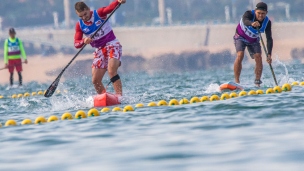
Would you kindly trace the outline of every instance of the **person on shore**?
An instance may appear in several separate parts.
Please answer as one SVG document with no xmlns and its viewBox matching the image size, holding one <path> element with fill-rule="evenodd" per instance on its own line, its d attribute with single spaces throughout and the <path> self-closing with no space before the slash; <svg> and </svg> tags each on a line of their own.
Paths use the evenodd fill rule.
<svg viewBox="0 0 304 171">
<path fill-rule="evenodd" d="M 237 53 L 237 56 L 235 60 L 234 67 L 234 75 L 236 83 L 240 83 L 240 76 L 242 68 L 242 63 L 244 56 L 244 51 L 247 46 L 247 48 L 249 53 L 252 59 L 255 59 L 256 64 L 255 69 L 255 79 L 254 83 L 258 86 L 262 85 L 261 77 L 263 68 L 260 42 L 259 31 L 262 33 L 266 32 L 267 44 L 268 53 L 267 56 L 267 61 L 270 65 L 272 61 L 271 53 L 272 54 L 273 43 L 271 26 L 271 22 L 267 15 L 268 11 L 267 4 L 263 2 L 259 2 L 256 6 L 255 10 L 250 10 L 245 12 L 241 20 L 236 29 L 236 32 L 234 36 L 234 42 Z"/>
<path fill-rule="evenodd" d="M 107 71 L 114 88 L 116 95 L 122 95 L 122 85 L 118 71 L 119 66 L 121 65 L 122 47 L 119 41 L 117 40 L 115 35 L 109 22 L 105 23 L 105 24 L 92 39 L 90 37 L 99 27 L 105 20 L 110 13 L 121 3 L 125 3 L 127 0 L 114 0 L 109 6 L 100 8 L 96 10 L 91 11 L 89 7 L 83 2 L 76 2 L 75 7 L 76 13 L 80 18 L 76 25 L 75 29 L 76 31 L 74 39 L 74 46 L 77 48 L 81 48 L 85 44 L 90 44 L 94 48 L 96 48 L 94 53 L 94 57 L 92 65 L 92 82 L 97 93 L 100 94 L 104 93 L 106 91 L 104 85 L 102 84 L 102 80 L 106 71 Z M 86 36 L 83 39 L 83 33 Z"/>
<path fill-rule="evenodd" d="M 4 47 L 4 58 L 5 68 L 8 68 L 10 75 L 10 86 L 9 88 L 13 87 L 13 82 L 14 68 L 15 70 L 15 67 L 19 77 L 19 87 L 22 87 L 22 73 L 21 75 L 22 69 L 22 63 L 21 56 L 23 57 L 24 61 L 24 63 L 28 63 L 22 41 L 18 38 L 16 38 L 16 32 L 14 28 L 10 28 L 9 31 L 9 38 L 5 40 Z"/>
</svg>

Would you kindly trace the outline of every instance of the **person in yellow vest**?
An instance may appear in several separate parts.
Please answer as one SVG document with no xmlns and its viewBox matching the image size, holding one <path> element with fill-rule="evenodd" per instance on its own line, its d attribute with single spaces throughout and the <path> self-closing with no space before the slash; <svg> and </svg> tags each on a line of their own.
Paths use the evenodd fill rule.
<svg viewBox="0 0 304 171">
<path fill-rule="evenodd" d="M 10 87 L 14 86 L 13 85 L 13 75 L 15 67 L 19 77 L 19 87 L 23 86 L 22 85 L 22 74 L 21 76 L 22 68 L 22 63 L 21 56 L 23 57 L 24 61 L 24 63 L 28 63 L 22 41 L 18 38 L 16 38 L 16 32 L 14 28 L 10 28 L 9 31 L 9 38 L 5 40 L 4 47 L 4 58 L 5 68 L 8 68 L 10 75 Z"/>
</svg>

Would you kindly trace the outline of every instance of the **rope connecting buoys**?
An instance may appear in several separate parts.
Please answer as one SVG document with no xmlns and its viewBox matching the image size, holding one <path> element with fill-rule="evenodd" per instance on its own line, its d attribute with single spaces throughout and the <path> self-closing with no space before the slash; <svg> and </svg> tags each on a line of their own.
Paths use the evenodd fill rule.
<svg viewBox="0 0 304 171">
<path fill-rule="evenodd" d="M 265 94 L 263 90 L 252 90 L 247 93 L 246 91 L 242 91 L 238 94 L 235 92 L 231 92 L 230 94 L 226 93 L 221 94 L 221 98 L 217 95 L 213 95 L 209 98 L 208 96 L 204 96 L 200 99 L 197 97 L 192 97 L 190 101 L 190 103 L 197 103 L 210 101 L 227 100 L 231 98 L 236 98 L 240 96 L 253 95 L 260 95 Z M 96 117 L 101 115 L 97 109 L 93 108 L 88 111 L 88 114 L 81 110 L 77 111 L 74 118 L 72 114 L 70 113 L 65 113 L 61 116 L 61 120 L 65 120 L 80 119 L 88 117 Z M 151 107 L 162 106 L 168 106 L 166 105 L 172 106 L 176 105 L 189 104 L 189 103 L 188 99 L 184 98 L 179 101 L 177 99 L 173 99 L 168 103 L 164 100 L 160 100 L 157 105 L 155 102 L 150 102 L 147 106 Z M 293 90 L 291 84 L 284 84 L 282 87 L 276 86 L 273 88 L 269 88 L 266 90 L 266 94 L 280 93 L 284 91 L 289 91 Z M 113 112 L 131 112 L 135 110 L 136 108 L 140 108 L 145 106 L 144 104 L 140 103 L 135 106 L 135 109 L 134 109 L 132 105 L 128 105 L 126 106 L 122 109 L 119 107 L 115 107 L 112 109 Z M 44 117 L 41 116 L 37 117 L 34 123 L 37 124 L 42 124 L 42 123 L 58 121 L 59 120 L 57 116 L 53 115 L 46 120 Z M 5 124 L 6 128 L 8 126 L 16 126 L 17 124 L 18 123 L 14 120 L 7 120 Z M 21 125 L 27 125 L 32 124 L 32 121 L 29 119 L 24 119 L 21 123 Z M 104 107 L 100 112 L 110 112 L 111 110 L 111 109 L 107 107 Z M 30 93 L 21 94 L 24 96 L 22 97 L 28 97 Z M 292 86 L 297 86 L 297 84 L 293 82 Z M 11 97 L 18 98 L 16 94 Z M 299 84 L 304 86 L 304 81 Z M 0 128 L 2 126 L 1 122 L 0 124 Z M 21 96 L 20 93 L 19 96 Z"/>
</svg>

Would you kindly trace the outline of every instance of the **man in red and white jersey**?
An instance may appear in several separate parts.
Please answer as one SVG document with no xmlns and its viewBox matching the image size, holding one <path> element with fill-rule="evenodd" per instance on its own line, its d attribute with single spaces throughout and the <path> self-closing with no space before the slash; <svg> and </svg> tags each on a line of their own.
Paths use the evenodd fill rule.
<svg viewBox="0 0 304 171">
<path fill-rule="evenodd" d="M 108 14 L 109 14 L 121 3 L 125 3 L 127 0 L 114 0 L 109 6 L 100 8 L 96 10 L 91 11 L 89 7 L 83 2 L 77 2 L 75 5 L 76 14 L 80 17 L 79 22 L 77 22 L 75 28 L 76 32 L 74 38 L 74 46 L 77 48 L 81 48 L 85 44 L 89 44 L 96 49 L 94 53 L 94 59 L 92 65 L 92 82 L 94 86 L 97 93 L 101 94 L 105 92 L 105 88 L 102 81 L 104 75 L 107 70 L 115 91 L 115 94 L 122 95 L 122 84 L 119 76 L 117 71 L 121 63 L 122 47 L 119 41 L 117 40 L 115 35 L 109 22 L 105 23 L 103 26 L 93 38 L 90 38 L 99 27 L 106 19 Z M 82 36 L 85 35 L 85 38 Z"/>
</svg>

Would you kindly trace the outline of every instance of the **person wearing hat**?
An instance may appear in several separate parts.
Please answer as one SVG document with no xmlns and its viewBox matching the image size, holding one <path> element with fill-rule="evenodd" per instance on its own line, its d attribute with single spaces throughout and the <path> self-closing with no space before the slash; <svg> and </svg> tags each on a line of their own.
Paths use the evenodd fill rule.
<svg viewBox="0 0 304 171">
<path fill-rule="evenodd" d="M 249 53 L 252 59 L 255 59 L 256 64 L 255 69 L 255 79 L 254 83 L 258 86 L 262 85 L 261 77 L 263 68 L 261 51 L 260 39 L 258 29 L 261 33 L 265 32 L 267 40 L 267 46 L 268 52 L 267 57 L 267 61 L 270 65 L 272 61 L 271 55 L 272 53 L 273 43 L 271 27 L 271 22 L 267 15 L 268 11 L 266 3 L 261 2 L 256 5 L 255 10 L 250 10 L 245 12 L 241 20 L 236 29 L 236 32 L 234 36 L 234 42 L 237 53 L 237 56 L 235 60 L 234 67 L 234 75 L 236 83 L 240 83 L 240 76 L 242 68 L 242 63 L 244 56 L 244 51 L 247 46 L 247 48 Z"/>
<path fill-rule="evenodd" d="M 22 68 L 22 64 L 21 55 L 23 58 L 25 63 L 27 64 L 28 61 L 27 60 L 25 51 L 23 45 L 22 41 L 18 38 L 16 38 L 16 32 L 14 28 L 10 28 L 9 31 L 9 38 L 5 40 L 4 47 L 4 58 L 5 68 L 8 68 L 10 75 L 10 87 L 14 86 L 13 85 L 13 75 L 15 67 L 19 77 L 19 87 L 22 86 L 22 74 L 21 76 Z"/>
</svg>

